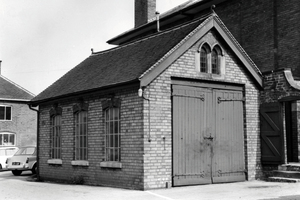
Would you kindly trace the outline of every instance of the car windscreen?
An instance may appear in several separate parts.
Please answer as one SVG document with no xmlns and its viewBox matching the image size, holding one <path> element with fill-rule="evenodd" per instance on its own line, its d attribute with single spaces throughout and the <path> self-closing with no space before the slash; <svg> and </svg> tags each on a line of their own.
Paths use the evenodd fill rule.
<svg viewBox="0 0 300 200">
<path fill-rule="evenodd" d="M 25 148 L 22 148 L 18 150 L 15 154 L 16 155 L 31 155 L 35 153 L 35 147 L 29 147 Z"/>
<path fill-rule="evenodd" d="M 14 153 L 19 149 L 15 148 L 8 148 L 4 149 L 0 149 L 0 156 L 10 156 L 14 155 Z"/>
</svg>

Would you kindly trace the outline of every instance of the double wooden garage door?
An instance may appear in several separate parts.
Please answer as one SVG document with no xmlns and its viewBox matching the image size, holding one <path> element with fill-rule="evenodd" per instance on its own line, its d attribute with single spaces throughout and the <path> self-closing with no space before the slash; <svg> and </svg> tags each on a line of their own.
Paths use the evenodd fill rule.
<svg viewBox="0 0 300 200">
<path fill-rule="evenodd" d="M 216 88 L 187 86 L 181 85 L 172 85 L 173 113 L 173 186 L 200 184 L 243 181 L 245 180 L 244 145 L 244 130 L 243 107 L 243 95 L 241 87 L 227 87 L 221 86 Z"/>
</svg>

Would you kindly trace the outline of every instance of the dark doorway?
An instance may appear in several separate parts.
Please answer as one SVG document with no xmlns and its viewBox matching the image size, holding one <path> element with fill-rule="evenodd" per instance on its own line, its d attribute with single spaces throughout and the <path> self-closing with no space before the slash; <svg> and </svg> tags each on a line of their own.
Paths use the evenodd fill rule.
<svg viewBox="0 0 300 200">
<path fill-rule="evenodd" d="M 297 112 L 293 112 L 292 109 L 292 103 L 290 102 L 285 102 L 285 114 L 286 134 L 286 140 L 287 158 L 287 162 L 298 162 L 297 149 Z"/>
</svg>

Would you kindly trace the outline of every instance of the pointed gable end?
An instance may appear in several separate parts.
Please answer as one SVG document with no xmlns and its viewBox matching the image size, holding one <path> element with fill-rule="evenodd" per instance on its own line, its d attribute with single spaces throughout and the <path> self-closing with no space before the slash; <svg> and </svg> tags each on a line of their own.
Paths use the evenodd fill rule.
<svg viewBox="0 0 300 200">
<path fill-rule="evenodd" d="M 222 38 L 241 62 L 242 63 L 258 85 L 262 88 L 262 75 L 259 69 L 241 46 L 227 28 L 218 16 L 214 13 L 204 21 L 195 29 L 189 34 L 163 57 L 144 73 L 139 77 L 141 83 L 141 87 L 145 87 L 150 83 L 169 66 L 180 56 L 185 52 L 194 44 L 212 29 L 216 30 Z"/>
<path fill-rule="evenodd" d="M 34 94 L 31 93 L 25 89 L 13 82 L 3 76 L 0 75 L 0 100 L 11 101 L 22 101 L 26 102 L 32 100 L 30 99 L 34 98 Z"/>
</svg>

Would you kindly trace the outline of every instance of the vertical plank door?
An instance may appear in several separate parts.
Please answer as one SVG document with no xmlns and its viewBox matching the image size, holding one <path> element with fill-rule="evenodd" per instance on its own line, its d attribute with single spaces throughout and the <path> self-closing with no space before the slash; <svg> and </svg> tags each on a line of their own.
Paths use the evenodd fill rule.
<svg viewBox="0 0 300 200">
<path fill-rule="evenodd" d="M 220 90 L 214 90 L 214 94 L 215 118 L 215 136 L 213 146 L 213 160 L 212 167 L 213 165 L 212 173 L 213 181 L 214 183 L 225 182 L 230 182 L 243 181 L 245 180 L 244 141 L 243 102 L 243 96 L 242 91 Z"/>
<path fill-rule="evenodd" d="M 209 113 L 212 113 L 212 90 L 209 89 L 185 86 L 173 85 L 173 94 L 172 92 L 173 100 L 173 186 L 184 185 L 205 184 L 211 183 L 211 141 L 204 138 L 212 133 L 211 126 L 212 121 Z"/>
</svg>

